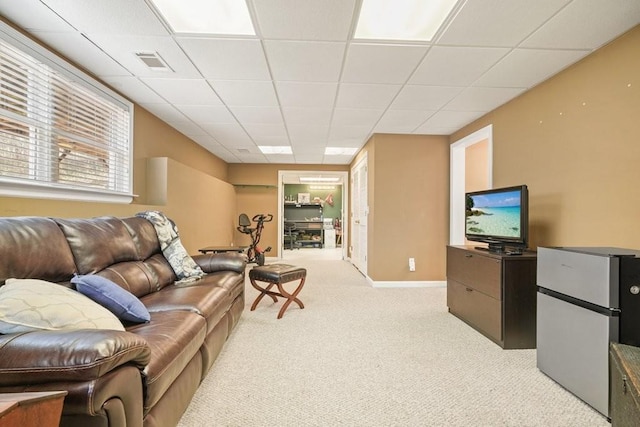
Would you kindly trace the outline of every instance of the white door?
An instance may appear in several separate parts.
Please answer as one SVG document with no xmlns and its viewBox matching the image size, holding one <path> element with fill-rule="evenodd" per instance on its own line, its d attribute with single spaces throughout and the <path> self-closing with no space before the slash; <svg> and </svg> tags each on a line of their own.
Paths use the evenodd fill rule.
<svg viewBox="0 0 640 427">
<path fill-rule="evenodd" d="M 366 156 L 358 162 L 351 171 L 351 201 L 351 258 L 352 262 L 363 274 L 367 275 L 367 218 L 368 212 L 367 189 L 367 158 Z"/>
</svg>

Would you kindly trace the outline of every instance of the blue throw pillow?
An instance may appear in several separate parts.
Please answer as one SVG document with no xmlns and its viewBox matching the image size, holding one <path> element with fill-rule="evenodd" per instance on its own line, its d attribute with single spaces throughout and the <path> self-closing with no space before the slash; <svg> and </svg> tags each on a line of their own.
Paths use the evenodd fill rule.
<svg viewBox="0 0 640 427">
<path fill-rule="evenodd" d="M 148 311 L 141 301 L 134 295 L 110 280 L 98 275 L 76 275 L 70 281 L 76 285 L 77 291 L 105 307 L 122 320 L 138 323 L 146 322 L 150 321 L 150 315 Z"/>
</svg>

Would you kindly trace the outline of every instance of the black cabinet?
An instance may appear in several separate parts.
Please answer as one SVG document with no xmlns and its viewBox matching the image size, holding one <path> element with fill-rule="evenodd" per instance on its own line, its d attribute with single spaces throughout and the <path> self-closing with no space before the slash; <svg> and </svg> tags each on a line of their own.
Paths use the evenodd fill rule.
<svg viewBox="0 0 640 427">
<path fill-rule="evenodd" d="M 295 229 L 291 232 L 297 234 L 294 241 L 296 247 L 314 247 L 323 248 L 323 220 L 322 205 L 314 203 L 305 204 L 295 203 L 285 203 L 284 208 L 284 223 L 295 223 Z M 289 242 L 288 230 L 283 234 L 283 240 L 286 244 L 282 247 L 288 248 L 292 246 Z"/>
<path fill-rule="evenodd" d="M 524 349 L 536 347 L 536 253 L 530 252 L 516 256 L 499 255 L 463 246 L 447 246 L 447 304 L 451 313 L 471 326 L 505 349 Z"/>
</svg>

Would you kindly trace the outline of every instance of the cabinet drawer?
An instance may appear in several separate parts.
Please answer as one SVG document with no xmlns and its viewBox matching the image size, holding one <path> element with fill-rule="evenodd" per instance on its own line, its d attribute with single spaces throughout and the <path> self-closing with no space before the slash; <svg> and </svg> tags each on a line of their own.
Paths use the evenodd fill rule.
<svg viewBox="0 0 640 427">
<path fill-rule="evenodd" d="M 501 271 L 502 265 L 501 260 L 476 254 L 469 251 L 452 247 L 448 247 L 447 254 L 447 279 L 456 281 L 498 300 L 502 300 L 501 291 Z"/>
<path fill-rule="evenodd" d="M 453 280 L 449 279 L 447 285 L 447 302 L 450 312 L 455 315 L 464 320 L 496 341 L 502 341 L 502 326 L 501 303 L 499 300 L 490 297 Z"/>
</svg>

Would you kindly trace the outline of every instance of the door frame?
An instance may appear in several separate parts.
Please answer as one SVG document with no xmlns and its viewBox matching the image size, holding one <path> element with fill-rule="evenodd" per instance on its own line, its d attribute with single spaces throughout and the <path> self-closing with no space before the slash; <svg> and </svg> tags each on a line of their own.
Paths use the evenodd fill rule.
<svg viewBox="0 0 640 427">
<path fill-rule="evenodd" d="M 348 251 L 347 253 L 348 231 L 349 227 L 346 223 L 345 219 L 348 213 L 347 204 L 349 201 L 349 172 L 345 171 L 309 170 L 278 170 L 278 209 L 277 240 L 278 258 L 282 259 L 284 254 L 283 249 L 283 240 L 282 238 L 284 230 L 283 224 L 284 212 L 284 185 L 283 178 L 285 174 L 304 174 L 333 175 L 340 176 L 342 181 L 342 211 L 341 215 L 342 233 L 342 238 L 341 251 L 343 260 L 347 259 Z"/>
<path fill-rule="evenodd" d="M 361 273 L 368 277 L 368 247 L 369 243 L 368 234 L 369 194 L 368 196 L 369 186 L 368 159 L 368 153 L 365 153 L 350 169 L 350 180 L 349 185 L 353 194 L 360 189 L 354 188 L 354 179 L 355 175 L 354 171 L 359 168 L 364 167 L 366 178 L 366 206 L 364 206 L 365 230 L 365 235 L 366 247 L 364 252 L 365 256 L 364 265 L 360 265 L 360 260 L 354 257 L 353 249 L 354 243 L 353 238 L 350 242 L 351 251 L 350 252 L 350 261 Z M 352 196 L 351 203 L 349 207 L 349 220 L 350 226 L 354 216 L 353 202 L 354 196 Z M 363 248 L 358 248 L 358 253 L 360 254 Z M 360 233 L 361 229 L 357 231 Z"/>
<path fill-rule="evenodd" d="M 487 148 L 487 169 L 489 189 L 493 186 L 492 176 L 493 166 L 493 138 L 492 123 L 483 128 L 451 144 L 450 151 L 450 245 L 463 245 L 465 242 L 465 229 L 464 225 L 465 211 L 465 200 L 464 202 L 466 169 L 465 152 L 467 148 L 473 145 L 484 141 L 488 141 Z"/>
</svg>

